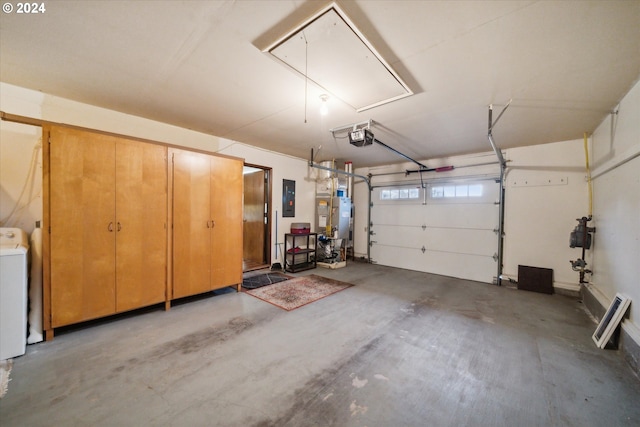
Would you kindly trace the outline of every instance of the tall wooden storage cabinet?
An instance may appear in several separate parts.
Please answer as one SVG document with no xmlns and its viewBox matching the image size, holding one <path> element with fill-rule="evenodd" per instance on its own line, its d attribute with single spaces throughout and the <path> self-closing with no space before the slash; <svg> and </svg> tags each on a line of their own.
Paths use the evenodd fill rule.
<svg viewBox="0 0 640 427">
<path fill-rule="evenodd" d="M 239 291 L 242 281 L 242 254 L 243 240 L 242 213 L 243 181 L 242 177 L 243 161 L 239 159 L 172 149 L 170 155 L 172 159 L 173 195 L 172 199 L 173 237 L 173 263 L 172 298 L 178 298 L 235 285 Z"/>
<path fill-rule="evenodd" d="M 43 140 L 49 142 L 45 151 L 45 185 L 49 192 L 45 200 L 45 226 L 48 230 L 45 242 L 44 326 L 49 338 L 54 328 L 166 301 L 167 253 L 167 174 L 166 147 L 108 135 L 55 126 L 44 126 Z"/>
</svg>

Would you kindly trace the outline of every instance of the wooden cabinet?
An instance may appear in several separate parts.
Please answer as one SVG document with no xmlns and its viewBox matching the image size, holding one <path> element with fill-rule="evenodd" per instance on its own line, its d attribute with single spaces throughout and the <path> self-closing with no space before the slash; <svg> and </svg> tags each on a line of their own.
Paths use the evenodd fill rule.
<svg viewBox="0 0 640 427">
<path fill-rule="evenodd" d="M 173 256 L 172 298 L 179 298 L 229 286 L 236 286 L 239 291 L 242 281 L 242 260 L 243 236 L 242 229 L 243 161 L 239 159 L 216 156 L 176 149 L 172 149 L 170 153 L 172 160 L 172 180 Z"/>
<path fill-rule="evenodd" d="M 50 328 L 66 325 L 114 313 L 115 309 L 115 203 L 115 139 L 105 135 L 93 135 L 62 128 L 53 128 L 49 137 L 50 189 L 50 299 L 51 303 Z"/>
<path fill-rule="evenodd" d="M 54 328 L 166 301 L 167 191 L 167 176 L 166 147 L 108 135 L 55 126 L 45 127 L 43 140 L 50 141 L 45 150 L 45 224 L 49 232 L 45 238 L 45 267 L 44 323 L 49 335 Z"/>
<path fill-rule="evenodd" d="M 216 156 L 211 158 L 211 211 L 212 215 L 211 232 L 211 248 L 212 290 L 232 285 L 236 285 L 239 292 L 242 282 L 243 226 L 243 171 L 244 161 L 240 159 Z"/>
<path fill-rule="evenodd" d="M 44 125 L 43 130 L 44 151 L 43 172 L 44 212 L 43 265 L 44 269 L 43 320 L 47 339 L 51 339 L 55 328 L 163 302 L 168 309 L 170 300 L 235 285 L 239 291 L 242 281 L 243 219 L 243 159 L 172 149 L 169 163 L 167 146 L 57 125 Z"/>
<path fill-rule="evenodd" d="M 166 148 L 158 145 L 128 140 L 118 140 L 116 147 L 116 281 L 117 286 L 116 301 L 116 311 L 119 312 L 146 306 L 165 301 L 167 293 L 166 289 L 167 267 L 167 173 Z"/>
<path fill-rule="evenodd" d="M 193 153 L 172 150 L 171 155 L 173 162 L 173 195 L 172 199 L 173 221 L 173 258 L 172 298 L 178 298 L 211 290 L 210 279 L 210 223 L 211 219 L 210 210 L 210 161 L 209 156 Z"/>
</svg>

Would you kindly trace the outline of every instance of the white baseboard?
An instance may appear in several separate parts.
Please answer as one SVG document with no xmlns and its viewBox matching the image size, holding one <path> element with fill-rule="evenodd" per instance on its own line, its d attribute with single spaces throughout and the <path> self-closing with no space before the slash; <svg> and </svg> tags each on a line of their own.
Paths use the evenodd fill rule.
<svg viewBox="0 0 640 427">
<path fill-rule="evenodd" d="M 596 298 L 600 305 L 606 309 L 611 304 L 611 299 L 604 295 L 595 284 L 590 283 L 582 284 L 590 293 L 594 298 Z"/>
<path fill-rule="evenodd" d="M 580 284 L 570 283 L 566 282 L 554 281 L 553 284 L 554 291 L 560 294 L 578 296 L 580 292 Z M 517 274 L 502 274 L 502 279 L 507 281 L 512 280 L 517 283 L 518 278 Z"/>
<path fill-rule="evenodd" d="M 564 282 L 560 282 L 554 281 L 553 285 L 554 289 L 564 291 L 572 294 L 579 295 L 581 289 L 579 284 L 570 283 Z"/>
<path fill-rule="evenodd" d="M 622 328 L 637 345 L 640 346 L 640 328 L 635 324 L 628 319 L 624 319 L 622 323 L 621 324 Z"/>
</svg>

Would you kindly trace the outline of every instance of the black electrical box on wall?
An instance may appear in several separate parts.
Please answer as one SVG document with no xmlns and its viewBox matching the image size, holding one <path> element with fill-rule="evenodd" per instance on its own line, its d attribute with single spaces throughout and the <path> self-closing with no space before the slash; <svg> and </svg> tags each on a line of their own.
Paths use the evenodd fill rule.
<svg viewBox="0 0 640 427">
<path fill-rule="evenodd" d="M 283 201 L 282 205 L 283 217 L 295 217 L 295 181 L 283 179 L 282 199 Z"/>
</svg>

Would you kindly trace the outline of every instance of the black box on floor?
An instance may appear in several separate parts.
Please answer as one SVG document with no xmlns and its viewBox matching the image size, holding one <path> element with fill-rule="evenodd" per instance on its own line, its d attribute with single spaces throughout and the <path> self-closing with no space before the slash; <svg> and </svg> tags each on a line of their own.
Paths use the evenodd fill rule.
<svg viewBox="0 0 640 427">
<path fill-rule="evenodd" d="M 519 265 L 518 268 L 518 289 L 549 294 L 553 294 L 553 269 Z"/>
</svg>

